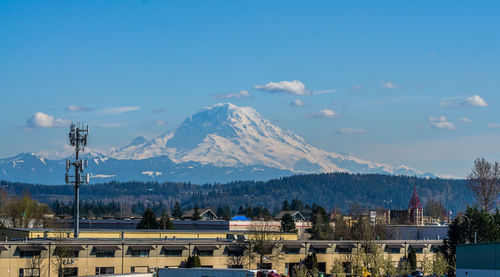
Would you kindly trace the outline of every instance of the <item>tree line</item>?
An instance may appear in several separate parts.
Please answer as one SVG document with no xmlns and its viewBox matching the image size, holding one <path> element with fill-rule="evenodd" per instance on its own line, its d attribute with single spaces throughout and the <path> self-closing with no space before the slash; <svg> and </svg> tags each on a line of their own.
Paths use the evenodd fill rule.
<svg viewBox="0 0 500 277">
<path fill-rule="evenodd" d="M 193 207 L 197 204 L 201 207 L 222 207 L 229 206 L 231 210 L 237 212 L 240 206 L 258 206 L 267 207 L 270 212 L 279 211 L 282 202 L 289 199 L 297 199 L 305 203 L 316 203 L 328 209 L 336 207 L 344 211 L 348 210 L 353 202 L 361 203 L 367 208 L 385 208 L 402 209 L 407 208 L 409 198 L 415 185 L 422 200 L 425 201 L 432 198 L 444 204 L 448 210 L 464 210 L 467 203 L 471 203 L 472 198 L 466 187 L 466 180 L 457 180 L 434 178 L 419 178 L 415 177 L 372 174 L 323 173 L 317 174 L 299 175 L 270 180 L 265 182 L 249 181 L 237 181 L 224 184 L 217 183 L 200 185 L 178 182 L 166 182 L 162 183 L 148 182 L 117 182 L 99 183 L 82 186 L 80 190 L 81 199 L 89 201 L 94 199 L 96 195 L 101 195 L 107 201 L 117 200 L 122 196 L 131 202 L 151 203 L 161 201 L 169 208 L 179 201 L 185 207 Z M 10 194 L 20 195 L 24 190 L 29 190 L 34 199 L 48 203 L 61 196 L 70 198 L 73 194 L 73 186 L 52 186 L 0 181 L 0 185 Z"/>
</svg>

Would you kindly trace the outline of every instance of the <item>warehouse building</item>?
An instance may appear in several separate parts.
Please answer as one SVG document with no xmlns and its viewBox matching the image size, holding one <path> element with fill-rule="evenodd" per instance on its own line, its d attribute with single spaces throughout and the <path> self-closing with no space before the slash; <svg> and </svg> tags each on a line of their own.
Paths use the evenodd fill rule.
<svg viewBox="0 0 500 277">
<path fill-rule="evenodd" d="M 183 267 L 189 255 L 199 255 L 202 268 L 239 268 L 252 269 L 261 268 L 274 269 L 285 275 L 291 274 L 294 266 L 302 262 L 308 254 L 317 253 L 319 271 L 329 273 L 331 267 L 336 260 L 350 261 L 350 256 L 365 246 L 362 241 L 313 241 L 292 239 L 285 238 L 283 233 L 276 233 L 277 245 L 272 251 L 279 254 L 280 260 L 265 260 L 264 264 L 257 266 L 256 262 L 237 258 L 245 256 L 245 251 L 252 251 L 252 242 L 246 238 L 246 234 L 206 232 L 195 235 L 189 232 L 175 233 L 175 237 L 166 235 L 163 231 L 120 232 L 116 233 L 82 232 L 83 237 L 76 239 L 60 235 L 66 232 L 58 230 L 46 230 L 2 229 L 0 233 L 12 235 L 0 243 L 0 276 L 58 276 L 58 271 L 62 270 L 66 276 L 76 276 L 144 272 L 150 272 L 160 268 L 174 268 Z M 417 253 L 417 259 L 420 263 L 426 256 L 431 258 L 442 241 L 432 240 L 408 241 L 392 241 L 374 241 L 383 248 L 385 254 L 396 266 L 412 247 Z M 109 234 L 118 237 L 108 238 Z M 182 238 L 183 234 L 190 238 Z M 16 234 L 22 235 L 16 238 Z"/>
</svg>

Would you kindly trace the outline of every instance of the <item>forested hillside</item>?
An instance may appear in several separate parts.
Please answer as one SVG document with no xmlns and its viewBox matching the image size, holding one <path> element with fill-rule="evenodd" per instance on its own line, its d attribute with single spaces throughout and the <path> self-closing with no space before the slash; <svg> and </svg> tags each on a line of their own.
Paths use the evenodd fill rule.
<svg viewBox="0 0 500 277">
<path fill-rule="evenodd" d="M 262 182 L 244 181 L 237 181 L 225 184 L 211 184 L 199 185 L 188 183 L 180 183 L 168 182 L 163 183 L 143 182 L 117 182 L 101 183 L 82 186 L 81 191 L 81 200 L 96 200 L 107 201 L 123 199 L 124 203 L 149 202 L 161 202 L 170 208 L 177 200 L 185 207 L 193 207 L 196 203 L 201 207 L 215 207 L 228 205 L 233 209 L 248 205 L 255 206 L 265 206 L 272 210 L 280 207 L 284 200 L 298 199 L 309 204 L 316 203 L 326 208 L 338 207 L 347 212 L 352 203 L 356 202 L 367 208 L 381 207 L 392 208 L 407 208 L 413 188 L 416 187 L 423 203 L 432 198 L 442 202 L 447 209 L 452 211 L 463 210 L 467 204 L 471 202 L 471 197 L 465 186 L 465 180 L 456 180 L 371 174 L 366 175 L 339 173 L 321 174 L 299 175 Z M 49 203 L 54 200 L 69 201 L 73 198 L 73 188 L 69 186 L 56 186 L 40 185 L 0 181 L 0 186 L 10 194 L 20 195 L 28 192 L 33 198 Z"/>
</svg>

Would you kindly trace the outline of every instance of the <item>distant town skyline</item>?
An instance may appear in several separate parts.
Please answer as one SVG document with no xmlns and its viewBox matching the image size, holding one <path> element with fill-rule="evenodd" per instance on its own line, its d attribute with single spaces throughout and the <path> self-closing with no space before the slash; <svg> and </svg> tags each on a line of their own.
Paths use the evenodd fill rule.
<svg viewBox="0 0 500 277">
<path fill-rule="evenodd" d="M 137 136 L 156 137 L 179 125 L 185 118 L 205 107 L 223 102 L 252 107 L 281 128 L 293 131 L 315 146 L 328 151 L 353 154 L 364 159 L 395 165 L 406 165 L 436 174 L 465 177 L 477 156 L 499 161 L 500 147 L 500 71 L 499 2 L 474 2 L 459 1 L 449 2 L 422 1 L 417 3 L 384 1 L 369 3 L 338 2 L 260 1 L 245 2 L 217 1 L 166 2 L 145 0 L 117 2 L 87 1 L 0 1 L 0 138 L 0 159 L 24 152 L 35 152 L 49 157 L 60 157 L 67 153 L 67 134 L 70 121 L 83 121 L 90 126 L 89 151 L 103 152 L 125 145 Z"/>
</svg>

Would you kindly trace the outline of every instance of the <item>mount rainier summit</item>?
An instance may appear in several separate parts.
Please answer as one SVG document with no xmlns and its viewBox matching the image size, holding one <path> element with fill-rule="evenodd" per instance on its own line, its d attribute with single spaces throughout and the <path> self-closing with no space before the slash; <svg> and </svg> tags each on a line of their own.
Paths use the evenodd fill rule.
<svg viewBox="0 0 500 277">
<path fill-rule="evenodd" d="M 248 107 L 238 107 L 229 103 L 224 103 L 205 108 L 184 120 L 182 124 L 158 137 L 148 140 L 142 137 L 137 137 L 129 144 L 107 154 L 87 153 L 83 156 L 90 162 L 86 172 L 90 173 L 93 182 L 138 180 L 143 181 L 188 181 L 197 183 L 224 182 L 236 180 L 263 180 L 296 174 L 329 172 L 370 173 L 406 175 L 425 177 L 434 177 L 434 175 L 404 166 L 395 167 L 385 164 L 368 161 L 353 156 L 324 151 L 313 146 L 291 131 L 281 129 L 262 117 L 255 109 Z M 0 159 L 0 180 L 15 181 L 46 184 L 64 184 L 65 160 L 48 160 L 35 153 L 24 153 L 10 158 Z"/>
</svg>

